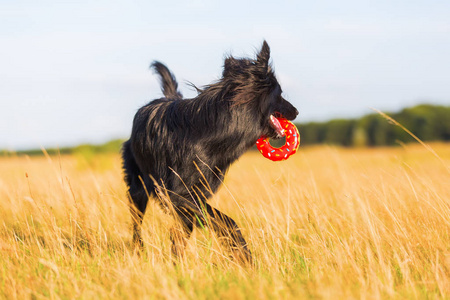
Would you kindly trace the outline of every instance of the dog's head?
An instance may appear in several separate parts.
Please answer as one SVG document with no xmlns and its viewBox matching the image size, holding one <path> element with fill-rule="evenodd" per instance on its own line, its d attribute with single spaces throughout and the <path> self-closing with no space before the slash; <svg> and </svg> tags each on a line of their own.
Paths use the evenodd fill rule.
<svg viewBox="0 0 450 300">
<path fill-rule="evenodd" d="M 229 83 L 233 91 L 231 100 L 234 106 L 238 109 L 250 109 L 259 118 L 260 134 L 272 138 L 278 138 L 282 136 L 282 131 L 275 117 L 283 117 L 289 120 L 294 120 L 298 114 L 297 110 L 292 104 L 282 97 L 282 90 L 269 63 L 270 55 L 270 48 L 265 40 L 255 60 L 251 59 L 238 59 L 231 57 L 226 58 L 224 66 L 223 76 L 223 80 Z"/>
</svg>

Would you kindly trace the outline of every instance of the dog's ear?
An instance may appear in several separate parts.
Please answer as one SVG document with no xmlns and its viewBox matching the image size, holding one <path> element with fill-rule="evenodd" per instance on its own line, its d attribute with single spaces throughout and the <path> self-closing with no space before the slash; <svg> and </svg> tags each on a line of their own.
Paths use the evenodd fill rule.
<svg viewBox="0 0 450 300">
<path fill-rule="evenodd" d="M 267 70 L 269 62 L 270 56 L 270 48 L 267 42 L 264 39 L 262 47 L 260 51 L 257 56 L 257 62 Z"/>
<path fill-rule="evenodd" d="M 224 64 L 223 76 L 225 76 L 230 73 L 232 69 L 236 66 L 236 59 L 234 59 L 234 58 L 230 56 L 225 59 Z"/>
</svg>

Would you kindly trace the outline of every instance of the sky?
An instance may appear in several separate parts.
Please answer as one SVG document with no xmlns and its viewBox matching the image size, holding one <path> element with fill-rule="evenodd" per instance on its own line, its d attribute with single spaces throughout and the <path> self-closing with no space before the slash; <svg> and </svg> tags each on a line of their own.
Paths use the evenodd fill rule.
<svg viewBox="0 0 450 300">
<path fill-rule="evenodd" d="M 0 0 L 0 149 L 17 150 L 44 147 L 60 147 L 86 143 L 102 143 L 114 138 L 128 138 L 134 113 L 144 104 L 162 95 L 156 78 L 148 68 L 153 59 L 164 62 L 176 76 L 184 97 L 193 97 L 196 93 L 185 83 L 189 81 L 200 87 L 220 78 L 224 56 L 253 57 L 265 38 L 271 47 L 272 62 L 285 97 L 301 111 L 296 122 L 322 121 L 334 118 L 352 118 L 373 112 L 370 107 L 385 111 L 395 111 L 420 103 L 450 104 L 450 0 L 407 1 L 387 0 L 371 1 L 234 1 L 174 0 L 156 1 L 45 1 Z"/>
</svg>

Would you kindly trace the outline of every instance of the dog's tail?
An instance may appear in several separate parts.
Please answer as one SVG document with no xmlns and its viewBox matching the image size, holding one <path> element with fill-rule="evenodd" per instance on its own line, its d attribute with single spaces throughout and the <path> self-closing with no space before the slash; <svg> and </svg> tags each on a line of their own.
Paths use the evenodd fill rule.
<svg viewBox="0 0 450 300">
<path fill-rule="evenodd" d="M 155 60 L 150 66 L 154 71 L 156 73 L 160 76 L 161 88 L 164 95 L 167 99 L 175 100 L 176 99 L 183 99 L 182 94 L 178 90 L 178 84 L 175 77 L 165 65 Z"/>
</svg>

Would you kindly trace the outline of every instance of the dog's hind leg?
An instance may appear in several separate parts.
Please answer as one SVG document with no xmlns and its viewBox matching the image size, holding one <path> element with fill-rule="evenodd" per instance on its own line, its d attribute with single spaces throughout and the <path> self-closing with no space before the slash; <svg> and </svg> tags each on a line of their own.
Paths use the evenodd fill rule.
<svg viewBox="0 0 450 300">
<path fill-rule="evenodd" d="M 130 190 L 130 209 L 132 220 L 133 242 L 133 248 L 137 247 L 141 250 L 145 249 L 142 237 L 141 226 L 142 228 L 142 223 L 148 201 L 148 197 L 143 188 L 141 190 L 135 191 Z"/>
<path fill-rule="evenodd" d="M 154 191 L 148 189 L 149 185 L 144 189 L 144 182 L 145 178 L 142 178 L 142 174 L 137 164 L 131 149 L 130 141 L 128 140 L 123 145 L 122 151 L 124 174 L 124 178 L 128 188 L 128 194 L 130 209 L 132 220 L 133 242 L 132 246 L 134 250 L 138 246 L 141 251 L 145 247 L 142 239 L 141 228 L 142 223 L 148 200 L 148 193 Z"/>
</svg>

